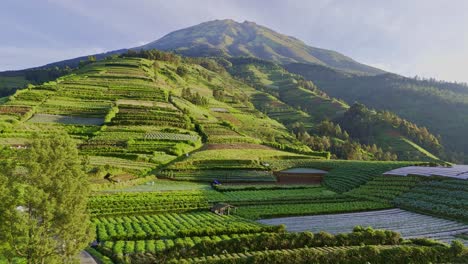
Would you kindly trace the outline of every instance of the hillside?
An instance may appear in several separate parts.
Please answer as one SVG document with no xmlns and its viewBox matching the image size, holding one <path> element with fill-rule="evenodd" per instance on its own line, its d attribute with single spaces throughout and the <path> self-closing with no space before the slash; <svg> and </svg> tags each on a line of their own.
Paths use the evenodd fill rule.
<svg viewBox="0 0 468 264">
<path fill-rule="evenodd" d="M 468 88 L 463 85 L 425 80 L 415 80 L 392 74 L 380 74 L 382 71 L 362 65 L 336 52 L 309 47 L 299 40 L 281 34 L 251 22 L 238 23 L 231 20 L 216 20 L 173 32 L 160 39 L 135 49 L 146 49 L 155 48 L 173 51 L 190 56 L 224 56 L 234 62 L 237 56 L 248 56 L 261 58 L 281 64 L 290 72 L 299 74 L 312 81 L 313 86 L 308 88 L 288 82 L 287 74 L 278 69 L 270 76 L 262 76 L 262 72 L 257 69 L 242 69 L 238 66 L 231 69 L 238 78 L 257 78 L 258 80 L 244 80 L 256 88 L 270 87 L 262 93 L 243 92 L 254 97 L 249 98 L 257 110 L 263 112 L 268 111 L 270 117 L 288 126 L 294 123 L 303 123 L 307 129 L 325 119 L 339 120 L 340 114 L 348 107 L 337 99 L 343 100 L 349 105 L 359 101 L 371 109 L 388 110 L 421 127 L 425 127 L 432 133 L 441 135 L 441 144 L 445 146 L 445 153 L 436 152 L 436 156 L 456 161 L 464 161 L 468 147 L 463 137 L 467 133 L 466 108 Z M 70 67 L 77 67 L 86 57 L 78 58 L 50 64 L 34 69 L 0 73 L 0 97 L 11 95 L 16 89 L 53 80 L 71 72 Z M 376 144 L 387 150 L 393 145 L 404 146 L 402 150 L 397 150 L 404 159 L 411 157 L 415 149 L 420 149 L 421 141 L 390 131 L 384 131 L 378 135 L 372 135 L 372 140 L 359 141 L 365 144 Z M 95 55 L 97 61 L 109 55 L 117 56 L 129 50 L 123 49 Z M 314 145 L 329 144 L 316 138 Z M 280 85 L 283 89 L 274 90 L 274 85 Z M 416 155 L 415 159 L 426 156 Z M 331 143 L 340 142 L 339 138 Z"/>
<path fill-rule="evenodd" d="M 286 63 L 297 62 L 319 64 L 350 72 L 373 75 L 383 73 L 383 71 L 357 62 L 346 56 L 334 51 L 312 47 L 295 38 L 281 34 L 263 26 L 258 25 L 253 22 L 246 21 L 242 23 L 227 19 L 228 20 L 217 20 L 204 23 L 170 33 L 160 39 L 134 49 L 156 49 L 168 51 L 174 51 L 181 54 L 194 57 L 209 56 L 228 56 L 232 57 L 247 56 L 255 57 L 281 63 Z"/>
<path fill-rule="evenodd" d="M 301 75 L 317 84 L 322 90 L 333 96 L 344 100 L 349 103 L 359 102 L 376 109 L 390 111 L 421 126 L 425 126 L 432 132 L 441 136 L 441 142 L 446 146 L 447 156 L 459 162 L 466 161 L 466 153 L 468 153 L 468 144 L 465 139 L 468 129 L 468 87 L 462 84 L 408 78 L 392 74 L 373 76 L 358 76 L 315 65 L 301 64 L 289 64 L 284 67 L 289 71 Z"/>
<path fill-rule="evenodd" d="M 230 58 L 231 65 L 227 70 L 233 75 L 254 87 L 258 92 L 250 95 L 256 108 L 265 113 L 270 117 L 281 122 L 291 129 L 311 147 L 315 149 L 329 150 L 340 158 L 369 159 L 365 156 L 380 156 L 386 153 L 379 153 L 379 147 L 385 152 L 396 154 L 400 160 L 425 160 L 438 159 L 429 152 L 440 154 L 442 147 L 436 138 L 426 130 L 389 113 L 379 113 L 364 109 L 358 111 L 344 102 L 330 96 L 313 83 L 300 76 L 292 74 L 284 70 L 281 66 L 271 62 L 250 58 Z M 353 140 L 370 147 L 360 146 L 351 143 Z M 317 136 L 328 138 L 325 142 Z M 337 124 L 328 124 L 327 120 L 332 121 Z M 313 137 L 304 136 L 304 131 Z M 319 146 L 324 144 L 330 147 Z"/>
<path fill-rule="evenodd" d="M 115 179 L 145 175 L 185 154 L 201 147 L 204 142 L 207 149 L 213 149 L 213 157 L 206 159 L 207 164 L 212 160 L 220 159 L 219 153 L 235 152 L 240 156 L 262 150 L 262 155 L 254 155 L 250 161 L 264 157 L 274 158 L 279 157 L 285 159 L 302 155 L 280 151 L 284 149 L 300 153 L 306 158 L 327 157 L 327 153 L 314 152 L 295 138 L 284 125 L 269 118 L 254 108 L 247 98 L 246 92 L 253 93 L 254 89 L 230 77 L 227 73 L 210 71 L 197 64 L 170 54 L 158 53 L 162 57 L 157 61 L 140 58 L 114 58 L 88 64 L 75 71 L 52 82 L 18 91 L 0 106 L 0 144 L 19 148 L 27 144 L 36 133 L 45 134 L 63 130 L 74 137 L 82 155 L 87 155 L 91 166 L 90 171 L 96 173 L 96 180 L 109 172 Z M 252 169 L 265 170 L 258 161 Z M 224 95 L 213 97 L 221 88 Z M 244 173 L 247 178 L 257 174 Z"/>
</svg>

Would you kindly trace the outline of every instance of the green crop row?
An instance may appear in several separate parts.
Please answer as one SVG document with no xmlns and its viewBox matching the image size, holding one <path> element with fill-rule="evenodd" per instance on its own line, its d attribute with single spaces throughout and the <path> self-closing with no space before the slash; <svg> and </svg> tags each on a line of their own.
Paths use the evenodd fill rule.
<svg viewBox="0 0 468 264">
<path fill-rule="evenodd" d="M 282 204 L 276 205 L 272 204 L 266 205 L 259 205 L 247 206 L 238 208 L 237 215 L 251 219 L 269 218 L 278 217 L 300 215 L 328 214 L 333 213 L 338 213 L 358 211 L 364 211 L 390 208 L 389 204 L 369 201 L 352 201 L 350 202 L 333 202 L 329 203 L 321 202 L 317 203 L 291 204 Z"/>
<path fill-rule="evenodd" d="M 99 241 L 116 240 L 132 240 L 153 239 L 177 237 L 198 236 L 207 236 L 227 234 L 253 233 L 273 231 L 277 228 L 273 226 L 267 226 L 260 224 L 234 216 L 221 216 L 208 212 L 191 212 L 189 213 L 179 213 L 149 214 L 134 216 L 124 216 L 102 217 L 94 218 L 93 221 L 97 230 L 97 237 Z"/>
</svg>

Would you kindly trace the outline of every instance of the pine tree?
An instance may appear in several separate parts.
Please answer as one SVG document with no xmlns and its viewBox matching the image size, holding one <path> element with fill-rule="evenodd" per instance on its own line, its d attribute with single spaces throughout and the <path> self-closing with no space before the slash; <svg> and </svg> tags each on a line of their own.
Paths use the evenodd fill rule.
<svg viewBox="0 0 468 264">
<path fill-rule="evenodd" d="M 23 258 L 29 263 L 69 263 L 74 262 L 77 255 L 92 238 L 89 217 L 86 210 L 88 191 L 88 180 L 76 147 L 70 137 L 61 133 L 50 137 L 42 136 L 37 137 L 30 146 L 16 157 L 17 163 L 12 169 L 2 168 L 7 177 L 3 177 L 3 183 L 0 184 L 0 188 L 6 186 L 10 193 L 1 191 L 2 206 L 0 214 L 0 245 L 10 249 L 13 256 Z"/>
</svg>

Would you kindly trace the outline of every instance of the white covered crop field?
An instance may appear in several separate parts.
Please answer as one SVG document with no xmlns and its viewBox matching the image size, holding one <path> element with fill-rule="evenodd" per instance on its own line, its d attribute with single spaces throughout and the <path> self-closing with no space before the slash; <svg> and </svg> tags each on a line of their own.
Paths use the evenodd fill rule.
<svg viewBox="0 0 468 264">
<path fill-rule="evenodd" d="M 412 166 L 404 167 L 389 171 L 383 174 L 386 175 L 392 175 L 405 176 L 409 175 L 430 176 L 438 176 L 454 178 L 468 180 L 468 165 L 454 165 L 450 167 L 432 167 L 416 166 Z"/>
<path fill-rule="evenodd" d="M 458 239 L 468 246 L 468 240 L 463 240 L 455 236 L 468 233 L 468 225 L 453 221 L 434 217 L 415 213 L 398 209 L 390 209 L 388 210 L 371 211 L 365 212 L 340 214 L 291 217 L 259 220 L 261 223 L 273 225 L 285 224 L 288 231 L 298 232 L 303 231 L 319 232 L 324 231 L 335 234 L 352 231 L 354 227 L 359 225 L 365 227 L 370 226 L 375 229 L 386 229 L 400 232 L 404 238 L 414 238 L 419 237 L 430 238 L 449 243 L 454 239 Z"/>
</svg>

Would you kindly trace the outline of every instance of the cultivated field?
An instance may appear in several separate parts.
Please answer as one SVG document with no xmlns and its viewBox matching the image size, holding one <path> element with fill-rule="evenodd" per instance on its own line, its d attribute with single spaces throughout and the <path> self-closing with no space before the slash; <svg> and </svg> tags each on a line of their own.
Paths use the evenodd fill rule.
<svg viewBox="0 0 468 264">
<path fill-rule="evenodd" d="M 385 210 L 353 213 L 328 215 L 307 216 L 282 218 L 259 220 L 260 223 L 274 225 L 285 224 L 287 230 L 295 232 L 308 231 L 316 232 L 323 231 L 329 232 L 334 234 L 346 232 L 350 232 L 357 225 L 365 227 L 370 226 L 377 229 L 384 229 L 393 230 L 401 233 L 404 238 L 416 238 L 420 237 L 431 238 L 446 242 L 450 242 L 455 239 L 460 239 L 455 236 L 468 233 L 468 225 L 453 221 L 415 213 L 398 209 Z M 464 244 L 468 245 L 468 240 L 464 240 Z"/>
</svg>

